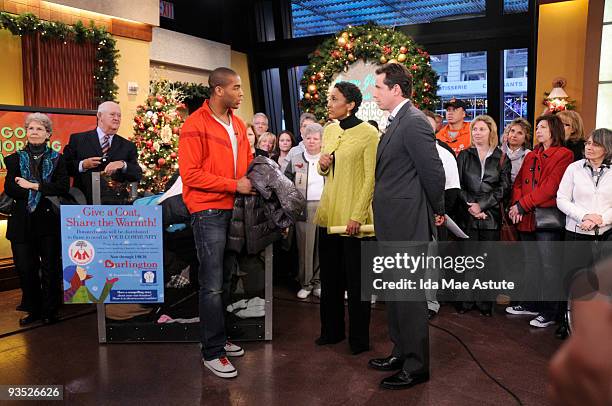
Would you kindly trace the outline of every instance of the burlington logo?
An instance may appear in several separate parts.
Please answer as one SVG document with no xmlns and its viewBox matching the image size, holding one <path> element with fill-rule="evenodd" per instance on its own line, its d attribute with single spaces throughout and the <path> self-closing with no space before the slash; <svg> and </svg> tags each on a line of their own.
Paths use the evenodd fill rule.
<svg viewBox="0 0 612 406">
<path fill-rule="evenodd" d="M 147 261 L 139 262 L 131 262 L 126 260 L 121 262 L 114 262 L 110 260 L 106 260 L 104 263 L 104 268 L 124 268 L 147 269 L 157 269 L 159 265 L 155 262 L 145 262 Z"/>
</svg>

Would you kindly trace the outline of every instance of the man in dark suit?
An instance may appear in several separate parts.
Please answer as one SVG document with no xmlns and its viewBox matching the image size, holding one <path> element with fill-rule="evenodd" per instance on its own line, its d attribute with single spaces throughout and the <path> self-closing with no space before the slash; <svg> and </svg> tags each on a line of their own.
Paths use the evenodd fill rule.
<svg viewBox="0 0 612 406">
<path fill-rule="evenodd" d="M 381 138 L 377 153 L 373 207 L 376 236 L 378 241 L 393 241 L 424 242 L 416 249 L 426 250 L 427 245 L 436 232 L 436 226 L 444 222 L 444 193 L 445 177 L 442 164 L 437 152 L 433 131 L 424 114 L 408 100 L 412 92 L 412 77 L 404 65 L 389 63 L 377 69 L 374 98 L 380 108 L 391 113 L 385 134 Z M 387 301 L 386 305 L 388 316 L 389 334 L 394 346 L 392 353 L 389 357 L 370 360 L 369 367 L 383 371 L 400 370 L 395 374 L 382 380 L 381 387 L 389 389 L 404 389 L 429 380 L 429 344 L 427 306 L 424 291 L 420 301 Z"/>
<path fill-rule="evenodd" d="M 142 176 L 142 171 L 137 161 L 137 151 L 134 143 L 116 134 L 121 124 L 121 111 L 119 105 L 110 100 L 99 105 L 97 114 L 98 124 L 96 129 L 71 135 L 69 142 L 65 147 L 63 152 L 66 160 L 69 174 L 74 177 L 74 186 L 80 189 L 85 194 L 88 204 L 92 204 L 91 177 L 92 172 L 102 172 L 116 182 L 135 182 L 140 180 Z"/>
</svg>

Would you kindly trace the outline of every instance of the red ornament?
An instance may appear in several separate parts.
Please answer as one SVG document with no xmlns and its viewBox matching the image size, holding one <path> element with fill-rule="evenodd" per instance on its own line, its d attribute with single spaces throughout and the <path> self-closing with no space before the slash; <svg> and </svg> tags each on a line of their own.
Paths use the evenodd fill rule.
<svg viewBox="0 0 612 406">
<path fill-rule="evenodd" d="M 390 46 L 386 45 L 383 48 L 383 54 L 387 55 L 391 54 L 392 50 L 392 48 Z"/>
<path fill-rule="evenodd" d="M 426 96 L 423 100 L 423 101 L 425 104 L 429 104 L 430 103 L 430 99 L 427 97 Z"/>
<path fill-rule="evenodd" d="M 173 160 L 174 159 L 177 157 L 177 154 L 174 152 L 171 152 L 170 156 Z"/>
<path fill-rule="evenodd" d="M 414 64 L 410 67 L 411 70 L 416 71 L 419 69 L 418 65 Z"/>
<path fill-rule="evenodd" d="M 316 81 L 317 77 L 316 75 L 312 75 L 311 74 L 310 79 L 312 82 Z"/>
<path fill-rule="evenodd" d="M 157 162 L 159 166 L 163 166 L 166 162 L 167 161 L 163 158 L 159 158 Z"/>
<path fill-rule="evenodd" d="M 151 148 L 153 146 L 153 142 L 151 140 L 147 140 L 149 141 L 146 141 L 146 144 L 147 148 Z"/>
<path fill-rule="evenodd" d="M 320 80 L 324 78 L 324 74 L 323 72 L 319 72 L 317 75 L 318 79 Z"/>
<path fill-rule="evenodd" d="M 315 93 L 313 96 L 313 97 L 315 100 L 319 100 L 320 97 L 318 93 Z"/>
<path fill-rule="evenodd" d="M 161 103 L 165 102 L 164 101 L 164 97 L 160 95 L 160 96 L 157 97 L 157 101 L 159 101 Z"/>
<path fill-rule="evenodd" d="M 172 133 L 175 134 L 179 134 L 179 128 L 177 127 L 173 127 L 172 129 Z"/>
<path fill-rule="evenodd" d="M 339 59 L 341 55 L 339 51 L 338 50 L 334 50 L 333 52 L 332 50 L 331 56 L 335 59 Z"/>
<path fill-rule="evenodd" d="M 408 50 L 405 46 L 401 46 L 399 50 L 399 51 L 401 54 L 405 54 L 409 51 Z"/>
</svg>

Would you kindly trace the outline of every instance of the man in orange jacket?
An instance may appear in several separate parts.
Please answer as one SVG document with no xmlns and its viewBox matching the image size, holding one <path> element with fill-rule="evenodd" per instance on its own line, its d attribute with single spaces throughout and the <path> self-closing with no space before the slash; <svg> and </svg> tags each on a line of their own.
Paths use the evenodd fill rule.
<svg viewBox="0 0 612 406">
<path fill-rule="evenodd" d="M 456 156 L 463 150 L 469 148 L 471 144 L 470 127 L 470 122 L 464 122 L 467 106 L 464 100 L 453 98 L 444 104 L 446 112 L 447 125 L 444 126 L 436 135 L 437 139 L 445 143 L 452 148 Z"/>
<path fill-rule="evenodd" d="M 240 77 L 233 70 L 226 68 L 217 68 L 210 74 L 209 81 L 211 97 L 196 111 L 189 116 L 182 127 L 179 139 L 179 164 L 183 187 L 183 198 L 192 218 L 192 226 L 199 263 L 199 306 L 202 356 L 204 365 L 220 378 L 231 378 L 237 376 L 237 371 L 226 356 L 243 356 L 244 349 L 227 341 L 225 326 L 224 310 L 229 294 L 229 287 L 235 259 L 224 251 L 236 193 L 253 194 L 254 190 L 246 174 L 252 155 L 244 124 L 232 111 L 240 106 L 243 96 Z"/>
</svg>

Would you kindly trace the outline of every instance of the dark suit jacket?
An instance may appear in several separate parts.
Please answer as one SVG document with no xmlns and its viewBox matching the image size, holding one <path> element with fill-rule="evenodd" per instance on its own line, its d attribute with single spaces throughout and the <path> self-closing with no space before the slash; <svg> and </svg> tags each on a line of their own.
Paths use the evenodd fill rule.
<svg viewBox="0 0 612 406">
<path fill-rule="evenodd" d="M 103 170 L 102 165 L 82 173 L 79 172 L 79 163 L 86 158 L 95 157 L 101 157 L 103 154 L 96 129 L 87 132 L 71 134 L 68 145 L 64 147 L 64 153 L 69 175 L 74 178 L 74 186 L 80 189 L 85 195 L 89 204 L 92 202 L 91 187 L 91 173 Z M 140 180 L 142 176 L 142 171 L 137 160 L 137 151 L 134 143 L 116 134 L 112 139 L 111 147 L 107 154 L 109 162 L 116 161 L 124 161 L 128 164 L 125 172 L 118 170 L 112 177 L 113 180 L 120 182 L 135 182 Z"/>
<path fill-rule="evenodd" d="M 377 239 L 381 241 L 430 241 L 435 232 L 434 214 L 444 214 L 444 197 L 445 177 L 442 163 L 437 152 L 434 133 L 424 114 L 409 102 L 400 109 L 378 145 L 373 204 L 375 230 Z"/>
<path fill-rule="evenodd" d="M 15 202 L 12 215 L 8 219 L 6 236 L 9 241 L 23 243 L 42 235 L 57 234 L 59 239 L 60 222 L 59 217 L 54 211 L 51 202 L 44 196 L 58 196 L 67 195 L 69 188 L 69 178 L 64 157 L 60 154 L 50 182 L 40 184 L 39 191 L 42 195 L 34 213 L 27 213 L 26 207 L 29 191 L 16 184 L 15 177 L 21 177 L 18 153 L 14 153 L 4 159 L 7 170 L 4 187 L 6 194 L 13 198 Z"/>
</svg>

